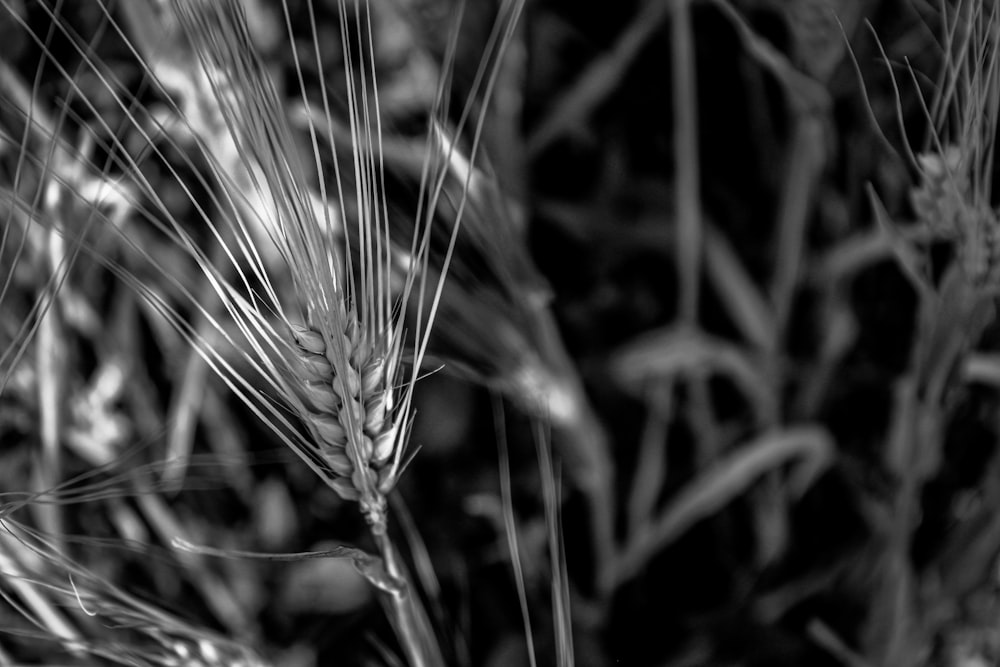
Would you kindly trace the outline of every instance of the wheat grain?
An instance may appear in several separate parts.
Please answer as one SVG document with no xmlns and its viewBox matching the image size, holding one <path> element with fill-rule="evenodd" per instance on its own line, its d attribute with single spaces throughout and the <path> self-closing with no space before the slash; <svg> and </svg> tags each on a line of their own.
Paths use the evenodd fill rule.
<svg viewBox="0 0 1000 667">
<path fill-rule="evenodd" d="M 341 343 L 348 351 L 349 366 L 339 375 L 335 374 L 322 335 L 314 329 L 302 326 L 292 326 L 303 368 L 302 398 L 311 406 L 303 416 L 319 444 L 321 456 L 334 476 L 332 487 L 344 499 L 358 501 L 365 516 L 376 533 L 384 533 L 386 528 L 386 496 L 395 485 L 398 473 L 397 444 L 399 425 L 394 418 L 396 379 L 398 375 L 398 345 L 389 350 L 359 334 L 360 329 L 356 324 L 348 326 Z"/>
<path fill-rule="evenodd" d="M 924 153 L 917 156 L 920 173 L 918 185 L 910 190 L 910 199 L 918 221 L 940 238 L 948 239 L 954 244 L 956 258 L 966 278 L 972 285 L 990 287 L 1000 279 L 1000 220 L 996 211 L 982 195 L 983 185 L 974 183 L 975 175 L 967 152 L 954 145 L 947 145 L 941 153 Z"/>
<path fill-rule="evenodd" d="M 961 152 L 957 146 L 947 146 L 941 156 L 931 153 L 919 155 L 920 179 L 919 185 L 910 191 L 910 199 L 918 220 L 936 233 L 948 237 L 955 237 L 963 226 L 960 218 L 965 207 L 965 202 L 970 194 L 970 185 L 967 174 L 963 168 Z"/>
</svg>

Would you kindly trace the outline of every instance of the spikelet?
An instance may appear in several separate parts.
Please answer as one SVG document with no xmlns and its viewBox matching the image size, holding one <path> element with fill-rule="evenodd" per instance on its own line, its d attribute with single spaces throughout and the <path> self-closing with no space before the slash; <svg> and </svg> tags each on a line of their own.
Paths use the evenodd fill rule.
<svg viewBox="0 0 1000 667">
<path fill-rule="evenodd" d="M 948 145 L 941 155 L 930 153 L 918 155 L 920 182 L 909 194 L 918 221 L 938 236 L 954 242 L 956 258 L 967 280 L 976 287 L 996 287 L 1000 280 L 1000 219 L 995 209 L 991 208 L 983 196 L 978 196 L 970 175 L 969 161 L 958 146 Z"/>
<path fill-rule="evenodd" d="M 968 280 L 975 286 L 995 290 L 1000 284 L 1000 220 L 996 211 L 986 206 L 969 207 L 962 217 L 964 227 L 957 249 L 957 257 Z"/>
<path fill-rule="evenodd" d="M 918 156 L 920 171 L 920 184 L 910 192 L 910 198 L 918 220 L 937 234 L 950 238 L 956 238 L 965 226 L 962 220 L 970 193 L 970 186 L 968 177 L 963 168 L 961 151 L 955 146 L 947 146 L 943 156 L 929 153 Z"/>
</svg>

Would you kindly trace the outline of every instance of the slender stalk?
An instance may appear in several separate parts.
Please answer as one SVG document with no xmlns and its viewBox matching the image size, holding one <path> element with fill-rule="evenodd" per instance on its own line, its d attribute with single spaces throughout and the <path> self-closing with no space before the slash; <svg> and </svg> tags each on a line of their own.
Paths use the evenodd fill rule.
<svg viewBox="0 0 1000 667">
<path fill-rule="evenodd" d="M 62 429 L 64 392 L 63 385 L 65 353 L 62 341 L 65 340 L 61 311 L 56 294 L 57 286 L 61 283 L 66 270 L 64 241 L 59 232 L 53 229 L 46 232 L 48 268 L 54 278 L 46 298 L 47 306 L 38 328 L 38 344 L 37 366 L 40 418 L 41 464 L 37 469 L 36 490 L 41 491 L 59 484 L 63 465 L 60 439 Z M 54 535 L 63 535 L 63 522 L 60 508 L 41 505 L 34 508 L 41 523 Z"/>
<path fill-rule="evenodd" d="M 697 320 L 702 243 L 700 192 L 700 165 L 698 149 L 697 94 L 693 33 L 689 0 L 680 0 L 674 3 L 671 27 L 673 44 L 672 65 L 674 109 L 674 126 L 677 190 L 676 221 L 678 230 L 677 253 L 677 266 L 680 289 L 680 314 L 685 323 L 693 324 Z"/>
<path fill-rule="evenodd" d="M 429 618 L 418 595 L 412 590 L 411 579 L 390 537 L 386 534 L 373 532 L 376 544 L 393 585 L 389 587 L 378 587 L 384 608 L 405 653 L 411 667 L 433 667 L 446 664 L 441 653 Z"/>
</svg>

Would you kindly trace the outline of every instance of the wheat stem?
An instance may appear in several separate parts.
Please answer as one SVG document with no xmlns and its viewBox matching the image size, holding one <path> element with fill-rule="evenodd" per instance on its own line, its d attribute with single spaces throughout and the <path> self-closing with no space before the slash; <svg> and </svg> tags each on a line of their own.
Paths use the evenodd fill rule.
<svg viewBox="0 0 1000 667">
<path fill-rule="evenodd" d="M 375 540 L 389 576 L 400 583 L 394 590 L 380 589 L 381 597 L 400 643 L 407 656 L 411 667 L 434 667 L 446 665 L 436 640 L 433 628 L 425 609 L 409 583 L 411 578 L 399 557 L 392 540 L 386 535 L 375 535 Z"/>
</svg>

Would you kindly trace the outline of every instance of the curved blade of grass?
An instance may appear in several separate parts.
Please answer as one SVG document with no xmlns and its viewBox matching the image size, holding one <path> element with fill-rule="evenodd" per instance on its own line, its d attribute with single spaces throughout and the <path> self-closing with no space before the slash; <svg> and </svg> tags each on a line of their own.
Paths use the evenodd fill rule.
<svg viewBox="0 0 1000 667">
<path fill-rule="evenodd" d="M 801 426 L 764 434 L 723 457 L 675 494 L 661 513 L 646 529 L 635 533 L 630 544 L 625 546 L 616 564 L 615 581 L 620 583 L 638 575 L 650 558 L 668 545 L 693 525 L 717 512 L 749 489 L 758 478 L 792 460 L 800 459 L 800 466 L 789 481 L 789 486 L 794 494 L 801 495 L 830 463 L 834 454 L 834 443 L 823 429 L 810 426 Z"/>
</svg>

